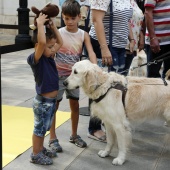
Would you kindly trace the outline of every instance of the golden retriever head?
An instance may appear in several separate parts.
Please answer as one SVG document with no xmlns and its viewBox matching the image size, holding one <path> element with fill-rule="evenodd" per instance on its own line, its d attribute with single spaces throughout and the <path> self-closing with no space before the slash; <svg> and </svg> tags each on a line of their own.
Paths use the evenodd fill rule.
<svg viewBox="0 0 170 170">
<path fill-rule="evenodd" d="M 88 60 L 84 60 L 76 63 L 75 64 L 72 68 L 72 71 L 70 76 L 65 80 L 63 84 L 69 89 L 74 89 L 80 87 L 82 87 L 85 92 L 89 94 L 93 92 L 96 88 L 106 81 L 107 77 L 107 73 L 102 71 L 102 69 L 97 65 L 92 63 Z M 101 78 L 100 74 L 106 75 L 101 77 L 103 78 Z"/>
</svg>

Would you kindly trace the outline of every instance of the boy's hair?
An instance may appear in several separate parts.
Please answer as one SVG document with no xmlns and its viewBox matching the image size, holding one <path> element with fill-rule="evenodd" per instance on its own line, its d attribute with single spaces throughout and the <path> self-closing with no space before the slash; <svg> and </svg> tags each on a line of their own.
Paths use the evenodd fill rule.
<svg viewBox="0 0 170 170">
<path fill-rule="evenodd" d="M 45 32 L 46 39 L 47 41 L 52 39 L 52 38 L 56 39 L 57 38 L 55 33 L 50 29 L 46 27 L 45 26 L 46 30 L 46 34 Z M 37 35 L 38 33 L 38 29 L 35 29 L 33 32 L 33 34 L 32 41 L 34 45 L 37 43 L 38 43 Z"/>
<path fill-rule="evenodd" d="M 79 3 L 75 0 L 67 0 L 63 3 L 62 8 L 62 14 L 67 15 L 73 17 L 75 17 L 80 14 L 80 7 L 81 7 Z"/>
</svg>

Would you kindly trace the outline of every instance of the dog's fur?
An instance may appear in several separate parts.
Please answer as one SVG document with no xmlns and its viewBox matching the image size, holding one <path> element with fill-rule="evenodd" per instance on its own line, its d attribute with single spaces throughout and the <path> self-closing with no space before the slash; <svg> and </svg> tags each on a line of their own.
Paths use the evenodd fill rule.
<svg viewBox="0 0 170 170">
<path fill-rule="evenodd" d="M 109 155 L 114 143 L 114 139 L 117 139 L 118 149 L 118 156 L 114 159 L 112 163 L 116 165 L 121 165 L 125 162 L 128 149 L 130 146 L 132 138 L 130 124 L 129 122 L 148 119 L 149 118 L 155 118 L 159 116 L 163 116 L 169 124 L 170 120 L 170 81 L 167 81 L 168 85 L 169 86 L 165 86 L 162 79 L 157 78 L 135 77 L 127 76 L 125 79 L 125 77 L 114 72 L 107 73 L 103 71 L 96 65 L 87 60 L 82 61 L 78 62 L 73 66 L 71 75 L 68 77 L 64 83 L 68 89 L 74 89 L 78 87 L 82 87 L 86 95 L 93 100 L 97 99 L 104 94 L 105 94 L 112 84 L 119 83 L 125 86 L 127 85 L 127 92 L 125 98 L 125 106 L 123 105 L 122 98 L 122 91 L 117 89 L 111 88 L 103 99 L 97 103 L 98 102 L 93 101 L 91 105 L 91 114 L 100 118 L 104 122 L 106 129 L 107 140 L 107 144 L 105 150 L 99 151 L 98 155 L 101 157 L 105 157 Z"/>
<path fill-rule="evenodd" d="M 146 56 L 146 52 L 145 54 L 144 50 L 143 50 L 139 52 L 137 52 L 137 56 L 134 57 L 131 64 L 129 71 L 129 75 L 132 76 L 146 77 L 147 73 L 147 67 L 146 65 L 141 67 L 138 67 L 141 65 L 147 62 Z"/>
</svg>

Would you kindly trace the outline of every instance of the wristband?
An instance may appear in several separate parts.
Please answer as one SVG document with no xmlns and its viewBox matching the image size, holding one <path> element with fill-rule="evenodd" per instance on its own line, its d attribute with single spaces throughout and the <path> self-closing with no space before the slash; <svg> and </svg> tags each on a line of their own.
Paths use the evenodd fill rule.
<svg viewBox="0 0 170 170">
<path fill-rule="evenodd" d="M 150 40 L 151 41 L 157 38 L 158 37 L 154 37 L 150 38 Z"/>
</svg>

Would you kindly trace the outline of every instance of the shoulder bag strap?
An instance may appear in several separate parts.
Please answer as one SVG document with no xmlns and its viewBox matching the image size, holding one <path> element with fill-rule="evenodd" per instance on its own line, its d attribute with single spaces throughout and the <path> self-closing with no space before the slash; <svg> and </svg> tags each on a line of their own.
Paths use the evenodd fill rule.
<svg viewBox="0 0 170 170">
<path fill-rule="evenodd" d="M 111 52 L 112 50 L 112 31 L 113 27 L 112 29 L 113 25 L 113 7 L 112 0 L 111 0 L 110 5 L 110 21 L 109 34 L 109 46 Z"/>
</svg>

